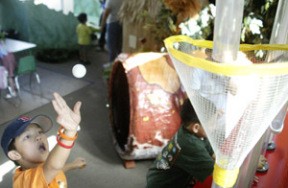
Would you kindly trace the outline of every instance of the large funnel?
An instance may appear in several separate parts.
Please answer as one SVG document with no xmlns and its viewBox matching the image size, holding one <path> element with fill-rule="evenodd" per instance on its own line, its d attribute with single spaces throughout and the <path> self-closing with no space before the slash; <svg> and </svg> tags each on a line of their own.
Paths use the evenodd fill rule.
<svg viewBox="0 0 288 188">
<path fill-rule="evenodd" d="M 239 169 L 247 155 L 255 145 L 266 130 L 273 119 L 288 99 L 288 59 L 281 61 L 266 63 L 264 58 L 258 59 L 254 55 L 254 50 L 263 50 L 264 53 L 271 50 L 285 52 L 287 55 L 288 45 L 240 45 L 240 51 L 237 52 L 237 59 L 231 63 L 217 63 L 211 60 L 213 43 L 206 41 L 196 41 L 188 37 L 182 36 L 174 36 L 166 39 L 165 44 L 169 54 L 173 62 L 184 88 L 188 95 L 207 134 L 216 156 L 216 163 L 213 175 L 213 179 L 216 184 L 221 187 L 233 187 L 237 178 Z"/>
</svg>

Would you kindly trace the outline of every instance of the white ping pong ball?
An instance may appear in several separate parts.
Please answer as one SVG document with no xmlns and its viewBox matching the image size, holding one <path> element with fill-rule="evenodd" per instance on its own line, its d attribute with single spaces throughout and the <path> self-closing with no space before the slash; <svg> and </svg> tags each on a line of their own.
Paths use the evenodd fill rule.
<svg viewBox="0 0 288 188">
<path fill-rule="evenodd" d="M 81 64 L 77 64 L 73 66 L 72 71 L 73 76 L 77 78 L 83 78 L 86 74 L 87 71 L 85 66 Z"/>
</svg>

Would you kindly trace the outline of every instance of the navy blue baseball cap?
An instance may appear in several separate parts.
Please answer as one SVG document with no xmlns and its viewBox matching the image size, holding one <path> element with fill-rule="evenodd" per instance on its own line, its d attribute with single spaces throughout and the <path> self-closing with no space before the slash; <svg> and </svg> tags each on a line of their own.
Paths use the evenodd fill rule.
<svg viewBox="0 0 288 188">
<path fill-rule="evenodd" d="M 1 139 L 1 145 L 5 154 L 7 155 L 9 146 L 11 144 L 12 140 L 24 132 L 24 131 L 28 126 L 29 125 L 34 123 L 40 126 L 42 129 L 44 133 L 49 131 L 53 125 L 52 121 L 48 116 L 44 115 L 38 115 L 32 118 L 31 118 L 27 116 L 20 116 L 7 125 L 6 129 L 5 129 Z"/>
</svg>

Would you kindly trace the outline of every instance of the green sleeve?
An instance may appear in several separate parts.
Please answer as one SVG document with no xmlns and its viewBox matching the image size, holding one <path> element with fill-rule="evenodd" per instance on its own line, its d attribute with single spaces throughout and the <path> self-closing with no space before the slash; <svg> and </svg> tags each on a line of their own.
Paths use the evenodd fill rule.
<svg viewBox="0 0 288 188">
<path fill-rule="evenodd" d="M 186 135 L 186 139 L 182 139 L 181 143 L 179 139 L 179 143 L 181 147 L 181 154 L 177 159 L 175 163 L 175 165 L 190 174 L 197 179 L 201 181 L 204 181 L 208 176 L 212 174 L 214 166 L 214 161 L 211 156 L 209 151 L 207 150 L 205 141 L 201 140 L 193 135 L 189 136 Z"/>
<path fill-rule="evenodd" d="M 90 29 L 92 33 L 96 32 L 100 32 L 100 28 L 96 28 L 89 26 Z"/>
</svg>

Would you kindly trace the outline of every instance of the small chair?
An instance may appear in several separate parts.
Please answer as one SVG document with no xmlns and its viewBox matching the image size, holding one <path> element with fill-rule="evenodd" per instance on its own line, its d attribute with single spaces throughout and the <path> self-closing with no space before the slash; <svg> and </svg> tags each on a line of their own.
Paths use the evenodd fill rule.
<svg viewBox="0 0 288 188">
<path fill-rule="evenodd" d="M 32 75 L 34 74 L 36 78 L 38 84 L 39 83 L 40 85 L 40 78 L 37 72 L 36 71 L 36 61 L 34 56 L 33 55 L 30 55 L 23 57 L 19 59 L 17 69 L 16 67 L 15 76 L 15 84 L 18 91 L 19 93 L 20 91 L 20 87 L 18 79 L 21 76 L 26 74 L 30 74 L 30 85 L 31 87 L 31 83 Z"/>
</svg>

